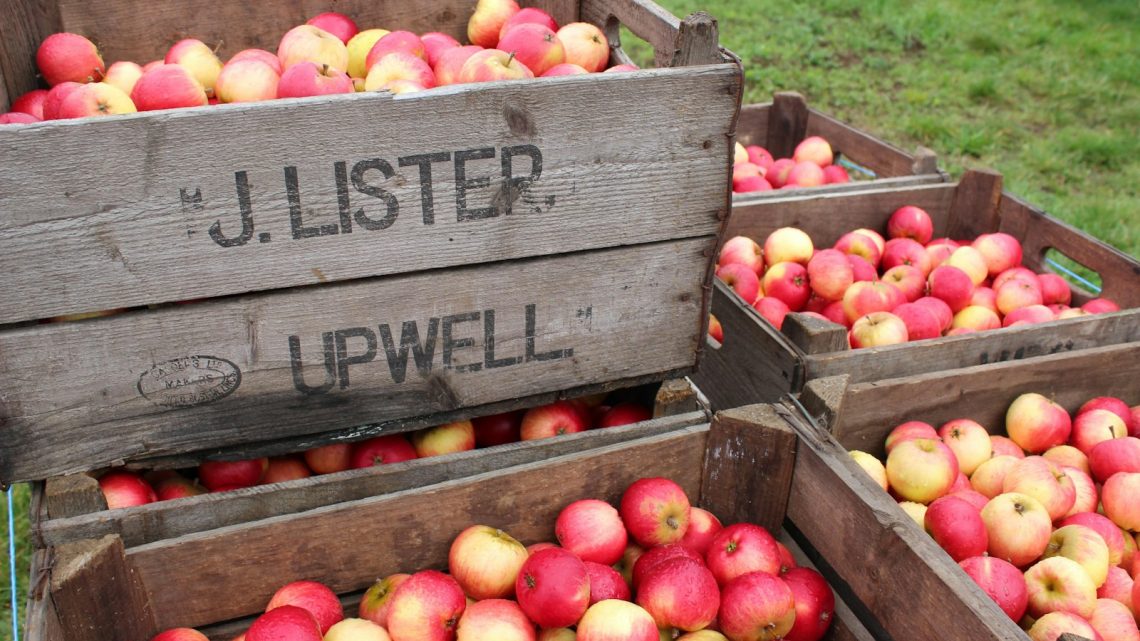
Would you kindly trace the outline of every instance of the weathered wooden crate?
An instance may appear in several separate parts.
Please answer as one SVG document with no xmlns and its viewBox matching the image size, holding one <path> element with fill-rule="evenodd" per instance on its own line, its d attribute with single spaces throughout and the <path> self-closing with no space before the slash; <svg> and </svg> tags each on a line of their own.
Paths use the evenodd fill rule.
<svg viewBox="0 0 1140 641">
<path fill-rule="evenodd" d="M 302 577 L 330 585 L 352 609 L 359 592 L 387 573 L 445 567 L 450 541 L 466 526 L 479 523 L 500 527 L 526 543 L 553 539 L 553 521 L 562 507 L 576 499 L 590 497 L 616 502 L 626 487 L 640 476 L 666 476 L 681 484 L 697 504 L 709 509 L 725 522 L 754 521 L 776 532 L 782 525 L 790 487 L 794 487 L 792 462 L 798 437 L 785 425 L 767 429 L 762 422 L 773 423 L 769 407 L 720 415 L 715 421 L 672 431 L 383 495 L 340 503 L 285 516 L 263 519 L 134 547 L 116 535 L 67 543 L 54 549 L 54 571 L 38 586 L 30 610 L 29 639 L 42 641 L 65 638 L 71 641 L 144 640 L 161 628 L 182 625 L 200 627 L 213 639 L 228 641 L 245 628 L 279 586 Z M 842 607 L 827 639 L 874 639 L 847 607 Z"/>
<path fill-rule="evenodd" d="M 453 86 L 399 96 L 375 93 L 211 107 L 9 127 L 0 132 L 0 265 L 7 285 L 0 308 L 0 413 L 6 437 L 0 445 L 0 482 L 28 480 L 158 457 L 167 465 L 262 445 L 263 453 L 282 452 L 322 440 L 400 430 L 542 402 L 561 394 L 608 390 L 677 376 L 694 369 L 702 350 L 713 254 L 728 211 L 732 141 L 743 77 L 735 57 L 717 46 L 717 23 L 704 13 L 680 21 L 648 0 L 535 0 L 559 21 L 587 20 L 605 27 L 621 59 L 618 29 L 622 24 L 654 47 L 661 68 L 632 73 Z M 293 0 L 252 5 L 234 1 L 12 0 L 0 25 L 0 67 L 9 97 L 34 85 L 34 50 L 42 38 L 58 29 L 84 33 L 101 45 L 106 59 L 150 60 L 178 37 L 194 35 L 231 53 L 248 46 L 273 47 L 281 33 L 326 7 Z M 365 25 L 464 35 L 472 0 L 399 3 L 352 0 L 336 6 Z M 35 320 L 123 308 L 131 311 L 87 321 L 41 324 Z M 634 283 L 617 274 L 649 274 Z"/>
<path fill-rule="evenodd" d="M 907 204 L 923 207 L 933 219 L 935 237 L 970 238 L 986 232 L 1005 231 L 1021 240 L 1024 264 L 1036 272 L 1051 271 L 1046 254 L 1052 248 L 1101 276 L 1103 295 L 1116 301 L 1122 309 L 1118 312 L 876 348 L 849 349 L 845 327 L 789 313 L 780 332 L 718 280 L 713 289 L 712 312 L 723 325 L 724 344 L 707 349 L 700 371 L 693 379 L 717 409 L 777 400 L 788 392 L 797 392 L 811 379 L 846 374 L 856 383 L 1140 340 L 1140 264 L 1133 258 L 1002 191 L 1001 175 L 986 171 L 968 171 L 959 182 L 840 194 L 789 197 L 761 206 L 735 206 L 725 236 L 745 235 L 763 241 L 773 230 L 790 225 L 805 230 L 819 246 L 832 246 L 844 232 L 861 227 L 882 228 L 893 210 Z M 1073 285 L 1074 302 L 1086 300 L 1093 294 Z"/>
<path fill-rule="evenodd" d="M 744 145 L 759 145 L 777 157 L 791 157 L 797 145 L 808 136 L 822 136 L 832 145 L 837 162 L 846 166 L 853 182 L 809 188 L 813 194 L 850 192 L 878 188 L 946 182 L 950 177 L 938 168 L 936 153 L 920 146 L 911 154 L 869 133 L 856 128 L 809 106 L 803 96 L 795 92 L 777 92 L 770 103 L 743 105 L 737 127 L 737 141 Z M 789 191 L 771 191 L 733 194 L 734 206 L 753 204 L 786 198 Z"/>
<path fill-rule="evenodd" d="M 882 457 L 886 435 L 896 425 L 907 420 L 921 420 L 937 425 L 954 418 L 972 418 L 993 433 L 1003 433 L 1006 409 L 1020 393 L 1042 393 L 1072 412 L 1093 396 L 1117 396 L 1131 404 L 1140 403 L 1140 341 L 1026 359 L 868 382 L 842 375 L 809 382 L 800 398 L 810 420 L 790 412 L 802 441 L 796 463 L 814 469 L 828 464 L 838 477 L 846 479 L 848 488 L 837 488 L 826 483 L 802 486 L 802 500 L 790 502 L 787 516 L 816 552 L 842 574 L 848 586 L 889 630 L 896 619 L 943 616 L 948 608 L 960 614 L 961 623 L 948 622 L 942 634 L 924 638 L 1017 639 L 1027 638 L 954 562 L 845 453 L 855 448 Z M 828 532 L 839 523 L 847 536 L 843 541 L 832 538 Z M 967 635 L 961 626 L 965 621 L 976 628 Z M 858 517 L 850 506 L 860 502 Z M 846 571 L 860 567 L 866 572 Z"/>
</svg>

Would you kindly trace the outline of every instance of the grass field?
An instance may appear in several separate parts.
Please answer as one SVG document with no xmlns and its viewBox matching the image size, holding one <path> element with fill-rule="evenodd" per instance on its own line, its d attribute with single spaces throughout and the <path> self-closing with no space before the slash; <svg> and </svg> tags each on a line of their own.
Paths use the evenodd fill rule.
<svg viewBox="0 0 1140 641">
<path fill-rule="evenodd" d="M 659 0 L 677 16 L 704 8 L 719 19 L 723 43 L 743 58 L 747 75 L 746 102 L 765 102 L 775 90 L 797 90 L 814 106 L 908 150 L 920 144 L 937 151 L 944 166 L 956 176 L 965 167 L 991 167 L 1004 173 L 1008 190 L 1131 254 L 1140 256 L 1140 37 L 1140 5 L 1133 0 L 1075 2 L 1058 0 L 1020 1 L 936 0 L 914 3 L 880 0 L 815 0 L 811 2 L 777 2 L 773 0 Z M 27 583 L 27 489 L 17 490 L 19 578 Z M 12 638 L 6 561 L 0 613 L 0 641 Z"/>
</svg>

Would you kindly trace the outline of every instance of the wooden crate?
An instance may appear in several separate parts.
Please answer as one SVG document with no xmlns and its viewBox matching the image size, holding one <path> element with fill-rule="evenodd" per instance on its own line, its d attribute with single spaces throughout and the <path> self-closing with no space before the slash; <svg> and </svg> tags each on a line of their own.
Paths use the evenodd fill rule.
<svg viewBox="0 0 1140 641">
<path fill-rule="evenodd" d="M 322 440 L 394 431 L 544 402 L 555 396 L 606 390 L 674 377 L 694 369 L 703 348 L 712 258 L 728 209 L 733 135 L 743 79 L 737 59 L 717 45 L 717 25 L 706 13 L 679 20 L 648 0 L 535 0 L 562 23 L 586 19 L 614 35 L 614 58 L 623 57 L 617 37 L 621 24 L 654 46 L 661 68 L 632 73 L 451 86 L 402 96 L 374 93 L 229 105 L 2 128 L 0 139 L 0 267 L 8 275 L 0 312 L 0 418 L 7 434 L 0 447 L 0 483 L 28 480 L 160 457 L 163 465 L 249 449 L 256 442 L 269 454 Z M 105 59 L 151 60 L 180 36 L 224 44 L 223 55 L 251 46 L 274 47 L 280 34 L 324 8 L 297 0 L 252 4 L 234 1 L 12 0 L 0 25 L 0 67 L 9 97 L 34 85 L 34 50 L 43 37 L 59 29 L 84 33 L 102 45 Z M 366 25 L 463 35 L 474 0 L 436 0 L 414 3 L 346 1 L 336 7 Z M 36 319 L 123 308 L 132 311 L 86 321 L 43 324 Z M 650 274 L 633 285 L 614 274 Z"/>
<path fill-rule="evenodd" d="M 1050 271 L 1045 253 L 1053 248 L 1100 275 L 1103 283 L 1103 295 L 1116 301 L 1123 309 L 1119 312 L 875 348 L 849 349 L 845 327 L 793 313 L 788 315 L 780 332 L 718 280 L 714 285 L 712 311 L 724 328 L 724 344 L 709 348 L 694 380 L 716 409 L 777 400 L 785 394 L 801 390 L 806 381 L 847 373 L 857 383 L 1140 340 L 1140 264 L 1137 260 L 1001 191 L 1001 175 L 986 171 L 968 171 L 959 182 L 842 194 L 784 198 L 775 206 L 735 206 L 725 236 L 745 235 L 762 240 L 775 229 L 791 225 L 805 230 L 819 246 L 832 246 L 841 234 L 860 227 L 881 228 L 895 208 L 909 204 L 924 208 L 933 218 L 935 237 L 972 238 L 982 233 L 1004 231 L 1020 239 L 1023 247 L 1023 264 L 1037 272 Z M 1074 301 L 1087 300 L 1093 294 L 1073 286 Z"/>
<path fill-rule="evenodd" d="M 626 487 L 640 476 L 666 476 L 680 483 L 694 500 L 727 523 L 751 521 L 779 531 L 792 477 L 797 436 L 787 426 L 763 427 L 762 421 L 773 423 L 769 408 L 761 407 L 745 412 L 726 413 L 709 423 L 406 490 L 137 546 L 125 545 L 117 534 L 69 543 L 54 549 L 54 571 L 34 590 L 28 638 L 32 641 L 97 641 L 146 639 L 159 629 L 180 625 L 200 627 L 213 639 L 227 641 L 244 629 L 279 586 L 302 577 L 323 582 L 345 597 L 351 611 L 356 602 L 353 597 L 382 575 L 445 567 L 450 541 L 464 528 L 476 522 L 502 528 L 525 543 L 553 539 L 553 521 L 562 507 L 576 499 L 590 497 L 616 502 Z M 843 606 L 827 639 L 874 639 Z M 177 580 L 171 580 L 171 568 L 178 568 Z"/>
<path fill-rule="evenodd" d="M 797 145 L 808 136 L 821 136 L 832 145 L 837 162 L 847 166 L 853 182 L 809 188 L 811 194 L 840 193 L 867 189 L 946 182 L 950 177 L 938 168 L 936 153 L 920 146 L 911 154 L 869 133 L 856 128 L 809 106 L 803 96 L 795 92 L 777 92 L 770 103 L 746 105 L 742 107 L 737 127 L 737 141 L 744 145 L 758 145 L 765 148 L 776 158 L 791 157 Z M 788 191 L 774 190 L 765 192 L 738 193 L 733 195 L 734 206 L 757 204 L 787 197 Z"/>
<path fill-rule="evenodd" d="M 1003 433 L 1006 408 L 1020 393 L 1041 392 L 1072 412 L 1093 396 L 1116 396 L 1133 405 L 1140 402 L 1140 341 L 1039 357 L 868 382 L 844 376 L 809 381 L 800 399 L 811 421 L 790 412 L 801 436 L 797 473 L 801 462 L 812 468 L 827 464 L 850 485 L 841 491 L 824 483 L 803 486 L 788 507 L 788 518 L 818 554 L 843 575 L 846 584 L 888 629 L 895 619 L 911 619 L 917 611 L 924 616 L 941 616 L 947 605 L 980 628 L 968 635 L 936 635 L 942 638 L 1019 639 L 1027 638 L 924 531 L 846 455 L 847 450 L 860 449 L 882 458 L 886 436 L 895 425 L 907 420 L 923 420 L 936 426 L 954 418 L 972 418 L 993 433 Z M 829 534 L 839 521 L 849 538 L 840 542 Z M 851 516 L 852 501 L 861 502 L 859 517 Z M 819 457 L 808 460 L 802 453 L 809 450 Z"/>
</svg>

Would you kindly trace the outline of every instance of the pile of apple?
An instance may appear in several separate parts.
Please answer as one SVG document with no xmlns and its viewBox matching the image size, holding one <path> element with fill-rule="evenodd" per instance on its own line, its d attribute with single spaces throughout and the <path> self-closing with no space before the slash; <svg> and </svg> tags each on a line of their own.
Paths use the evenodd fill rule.
<svg viewBox="0 0 1140 641">
<path fill-rule="evenodd" d="M 642 422 L 652 418 L 652 410 L 640 403 L 600 394 L 591 396 L 562 400 L 534 408 L 474 418 L 406 433 L 386 435 L 352 443 L 336 443 L 309 449 L 300 454 L 233 461 L 206 461 L 197 466 L 196 479 L 173 470 L 164 470 L 142 473 L 126 470 L 112 470 L 100 476 L 99 484 L 110 509 L 142 505 L 153 502 L 305 478 L 317 474 L 326 474 L 441 455 L 516 442 Z"/>
<path fill-rule="evenodd" d="M 246 102 L 377 90 L 400 94 L 451 84 L 636 70 L 626 63 L 606 69 L 611 54 L 607 38 L 596 25 L 578 22 L 559 27 L 549 14 L 534 8 L 520 8 L 515 0 L 479 0 L 466 30 L 470 44 L 465 46 L 448 34 L 437 32 L 423 34 L 379 28 L 360 30 L 351 17 L 335 12 L 322 13 L 285 33 L 275 52 L 252 48 L 235 53 L 224 64 L 213 48 L 197 39 L 184 39 L 174 44 L 162 59 L 143 64 L 121 60 L 107 67 L 95 44 L 80 34 L 56 33 L 46 38 L 37 50 L 36 63 L 49 89 L 36 89 L 15 99 L 10 113 L 0 114 L 0 125 L 200 106 L 217 103 Z"/>
<path fill-rule="evenodd" d="M 479 524 L 463 530 L 451 544 L 447 573 L 431 570 L 387 576 L 368 589 L 361 601 L 357 618 L 345 619 L 341 604 L 332 590 L 314 581 L 293 582 L 276 591 L 265 611 L 237 641 L 651 641 L 678 636 L 678 641 L 817 640 L 830 628 L 835 597 L 823 578 L 811 568 L 797 568 L 786 548 L 761 526 L 745 523 L 723 526 L 714 514 L 692 506 L 683 489 L 669 478 L 638 479 L 625 490 L 618 509 L 599 499 L 581 499 L 564 507 L 553 524 L 557 545 L 547 541 L 526 546 L 502 530 Z M 151 641 L 204 641 L 206 637 L 184 628 L 165 631 Z"/>
<path fill-rule="evenodd" d="M 1065 632 L 1107 641 L 1139 641 L 1140 633 L 1140 481 L 1140 405 L 1130 407 L 1120 398 L 1099 397 L 1089 400 L 1072 416 L 1062 407 L 1038 393 L 1019 395 L 1007 409 L 1004 427 L 1008 436 L 992 435 L 983 426 L 968 418 L 953 419 L 937 429 L 919 420 L 897 425 L 886 438 L 887 463 L 859 450 L 850 454 L 858 462 L 1012 619 L 1024 627 L 1033 641 L 1052 641 Z"/>
<path fill-rule="evenodd" d="M 844 168 L 833 164 L 834 156 L 832 148 L 824 138 L 817 136 L 810 136 L 797 145 L 791 158 L 774 159 L 770 152 L 758 145 L 745 146 L 736 142 L 732 178 L 734 193 L 744 193 L 783 189 L 791 189 L 850 182 L 850 178 Z"/>
<path fill-rule="evenodd" d="M 1017 237 L 1001 232 L 983 234 L 972 240 L 933 239 L 933 224 L 928 212 L 908 204 L 888 215 L 885 227 L 886 238 L 874 229 L 857 229 L 842 235 L 831 249 L 817 249 L 806 232 L 790 226 L 773 231 L 765 240 L 763 248 L 751 238 L 740 236 L 729 239 L 720 252 L 716 274 L 779 330 L 788 312 L 799 312 L 846 326 L 851 348 L 879 346 L 1055 320 L 1120 310 L 1110 298 L 1095 298 L 1078 307 L 1070 307 L 1072 292 L 1064 279 L 1053 273 L 1036 273 L 1021 265 L 1022 249 Z M 724 339 L 718 322 L 712 322 L 709 333 L 719 341 Z"/>
</svg>

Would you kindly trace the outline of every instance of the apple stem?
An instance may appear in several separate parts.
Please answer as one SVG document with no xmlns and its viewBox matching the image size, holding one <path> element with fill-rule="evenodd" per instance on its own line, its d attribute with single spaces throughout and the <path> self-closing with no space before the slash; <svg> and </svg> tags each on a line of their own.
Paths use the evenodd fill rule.
<svg viewBox="0 0 1140 641">
<path fill-rule="evenodd" d="M 513 51 L 509 53 L 508 61 L 507 62 L 504 66 L 509 67 L 516 56 L 516 52 Z"/>
<path fill-rule="evenodd" d="M 666 523 L 669 527 L 675 530 L 679 529 L 679 524 L 675 517 L 667 517 Z"/>
</svg>

